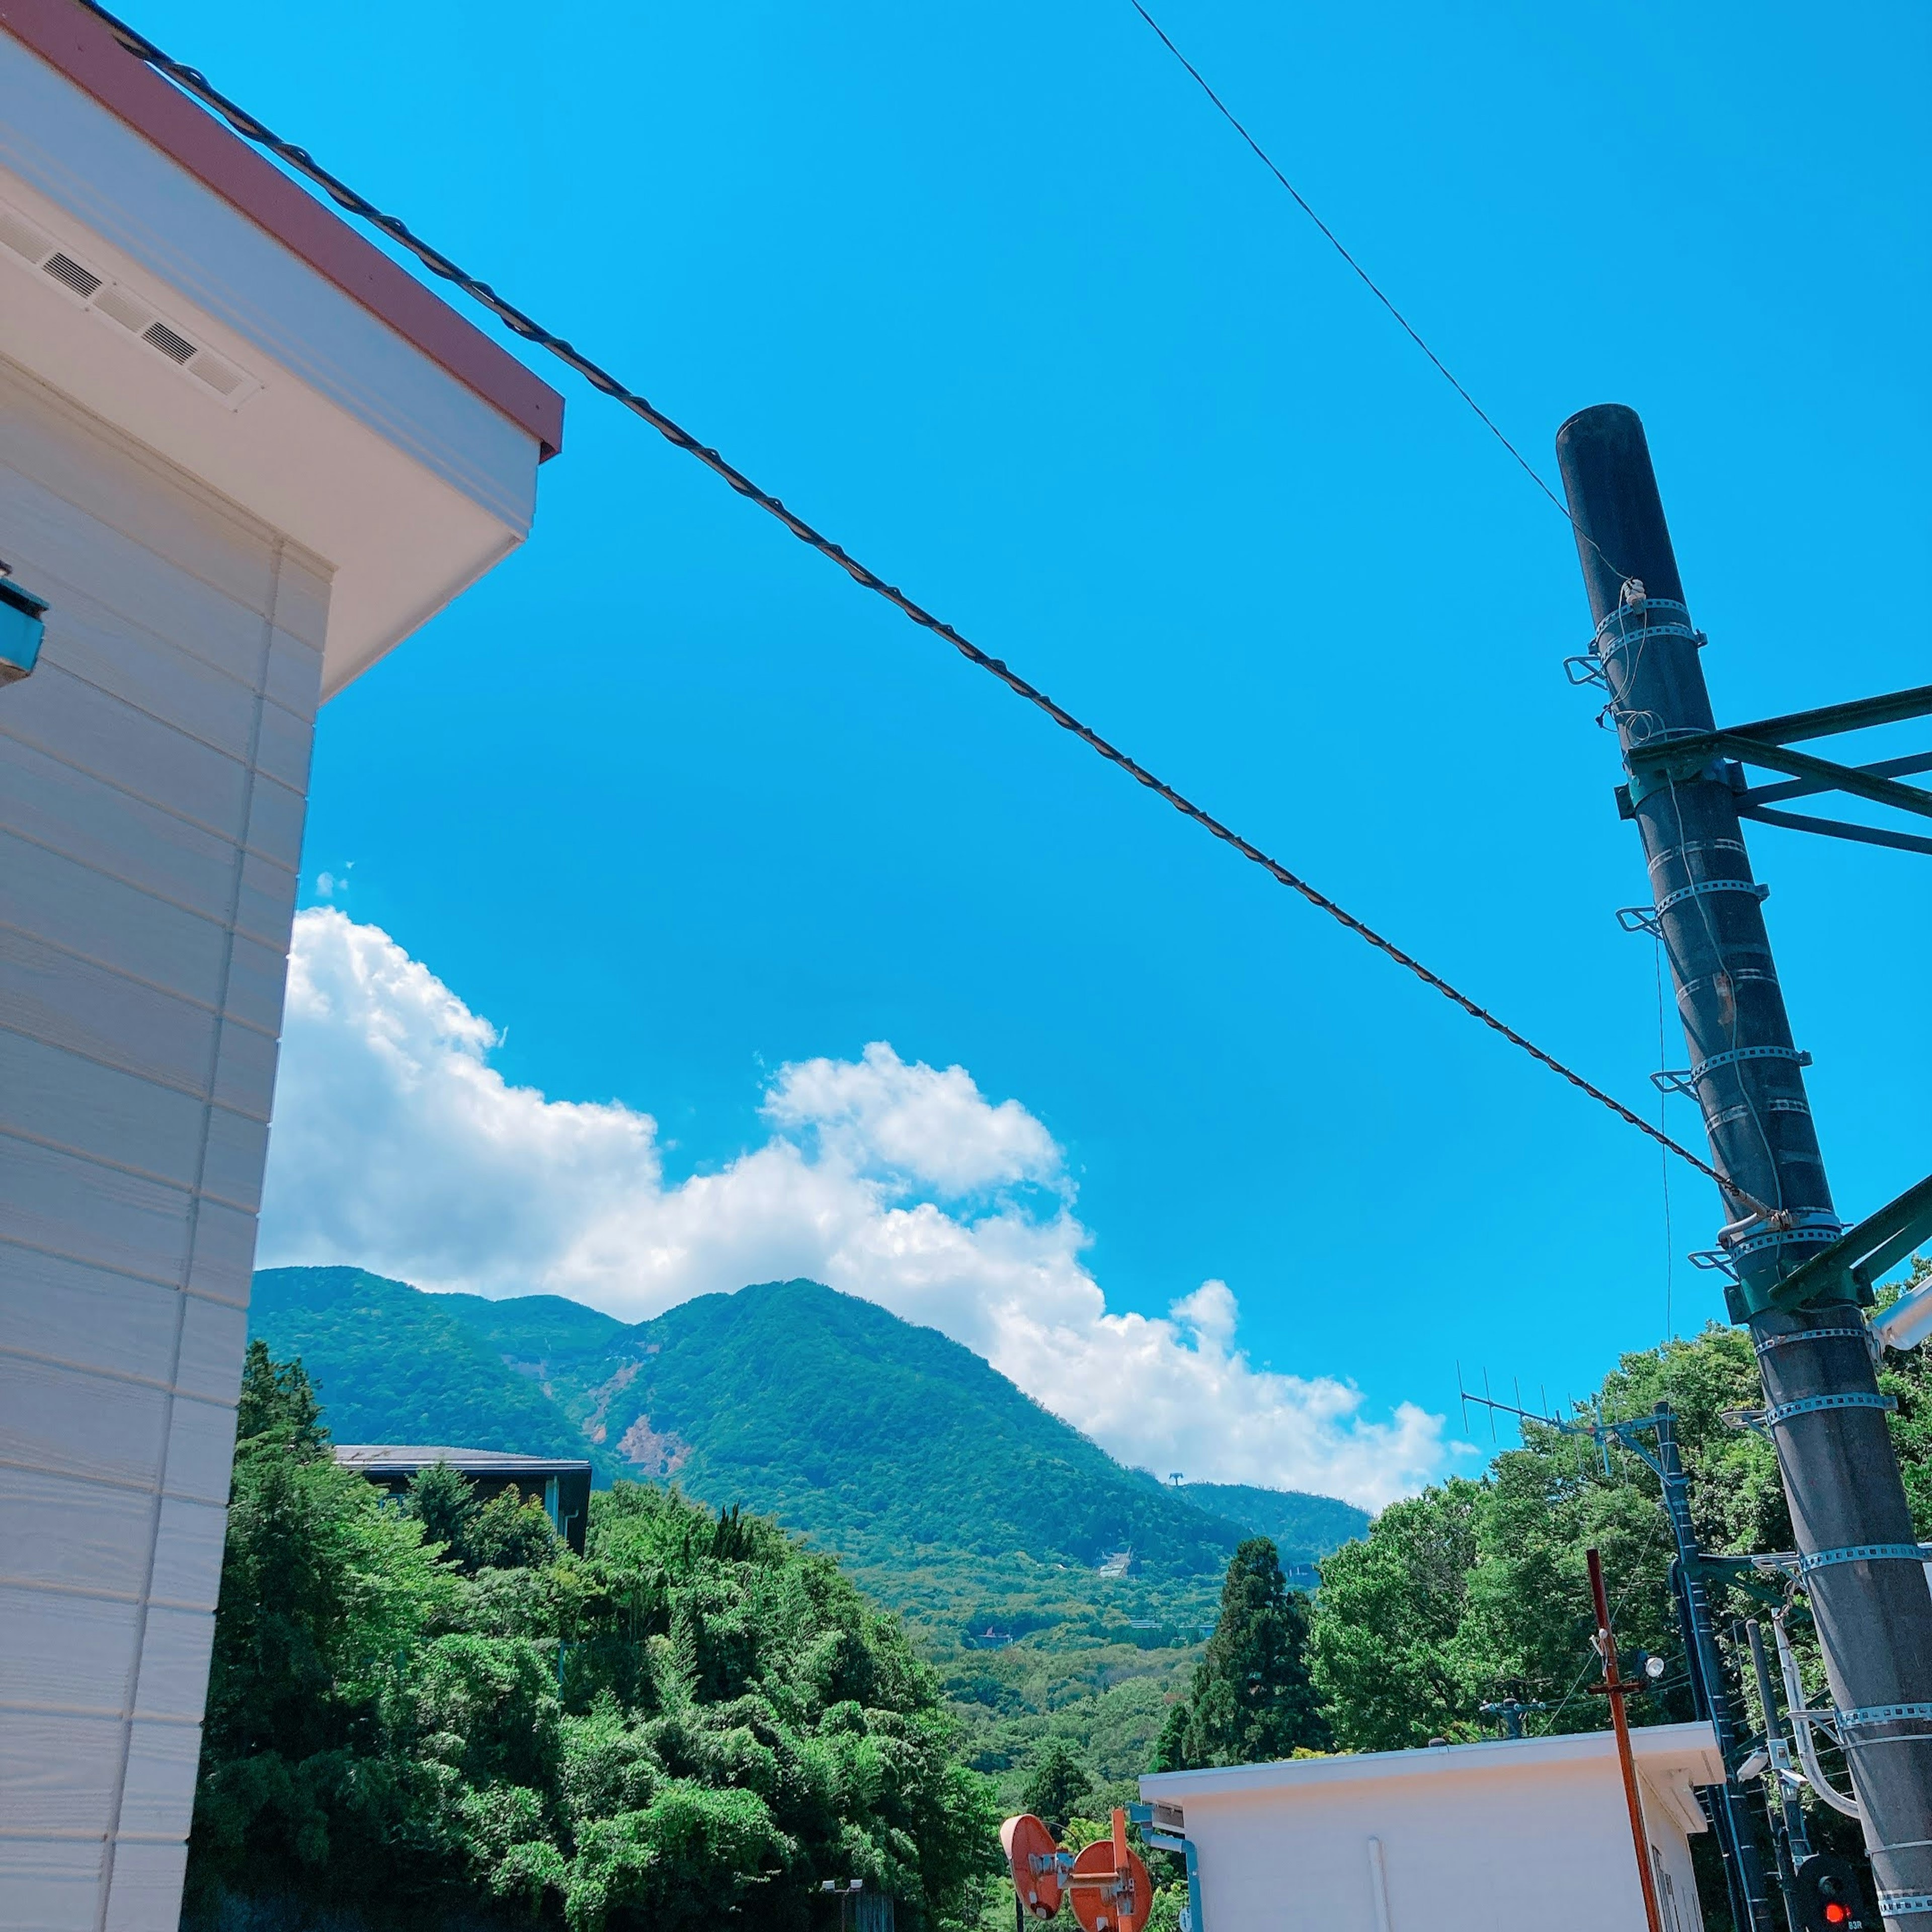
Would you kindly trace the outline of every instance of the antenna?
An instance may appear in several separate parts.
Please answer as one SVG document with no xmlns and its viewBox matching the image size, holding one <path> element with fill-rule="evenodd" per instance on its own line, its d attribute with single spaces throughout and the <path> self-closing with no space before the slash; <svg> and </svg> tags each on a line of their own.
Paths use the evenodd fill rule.
<svg viewBox="0 0 1932 1932">
<path fill-rule="evenodd" d="M 1519 1402 L 1514 1404 L 1502 1402 L 1485 1393 L 1480 1395 L 1462 1387 L 1459 1366 L 1458 1382 L 1460 1399 L 1464 1405 L 1466 1430 L 1466 1404 L 1473 1402 L 1490 1410 L 1493 1437 L 1495 1415 L 1498 1413 L 1510 1414 L 1522 1420 L 1534 1420 L 1553 1430 L 1566 1434 L 1590 1434 L 1594 1432 L 1580 1429 L 1547 1413 L 1529 1410 Z M 1489 1384 L 1486 1372 L 1484 1377 L 1486 1392 Z"/>
</svg>

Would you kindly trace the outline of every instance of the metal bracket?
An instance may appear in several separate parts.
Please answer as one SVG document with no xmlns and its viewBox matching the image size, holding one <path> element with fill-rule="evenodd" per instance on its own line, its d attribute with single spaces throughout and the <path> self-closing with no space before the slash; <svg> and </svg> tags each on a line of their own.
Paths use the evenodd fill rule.
<svg viewBox="0 0 1932 1932">
<path fill-rule="evenodd" d="M 1932 1913 L 1932 1893 L 1912 1893 L 1890 1892 L 1880 1889 L 1876 1893 L 1880 1917 L 1894 1917 L 1924 1913 Z"/>
<path fill-rule="evenodd" d="M 1698 1062 L 1690 1071 L 1689 1078 L 1694 1083 L 1701 1080 L 1707 1073 L 1724 1066 L 1752 1060 L 1783 1060 L 1802 1067 L 1814 1064 L 1809 1052 L 1776 1046 L 1761 1046 L 1725 1050 Z"/>
<path fill-rule="evenodd" d="M 1573 686 L 1581 687 L 1593 686 L 1606 691 L 1610 688 L 1605 668 L 1593 650 L 1590 654 L 1567 657 L 1563 662 L 1565 677 Z"/>
<path fill-rule="evenodd" d="M 1744 892 L 1762 902 L 1769 896 L 1770 886 L 1745 879 L 1720 878 L 1694 882 L 1670 893 L 1658 903 L 1654 914 L 1658 916 L 1679 903 L 1700 896 L 1730 892 Z"/>
<path fill-rule="evenodd" d="M 1650 1076 L 1652 1084 L 1660 1094 L 1667 1096 L 1680 1096 L 1695 1100 L 1699 1097 L 1692 1082 L 1691 1070 L 1666 1069 L 1654 1072 Z"/>
<path fill-rule="evenodd" d="M 1749 1314 L 1772 1306 L 1789 1310 L 1842 1301 L 1868 1305 L 1873 1300 L 1875 1282 L 1904 1259 L 1932 1232 L 1932 1175 L 1842 1234 L 1837 1240 L 1756 1298 Z"/>
<path fill-rule="evenodd" d="M 1642 932 L 1660 937 L 1662 916 L 1681 903 L 1702 896 L 1736 892 L 1746 893 L 1762 902 L 1769 896 L 1769 886 L 1744 879 L 1718 878 L 1697 881 L 1672 892 L 1652 907 L 1631 907 L 1618 909 L 1616 915 L 1621 926 L 1628 932 Z"/>
<path fill-rule="evenodd" d="M 1730 1276 L 1734 1282 L 1737 1278 L 1736 1268 L 1732 1256 L 1721 1249 L 1693 1251 L 1687 1257 L 1694 1266 L 1704 1270 L 1720 1272 Z"/>
<path fill-rule="evenodd" d="M 1834 1326 L 1794 1330 L 1760 1336 L 1754 1340 L 1754 1352 L 1760 1358 L 1772 1350 L 1792 1343 L 1828 1339 L 1856 1339 L 1870 1341 L 1869 1330 L 1863 1327 Z"/>
<path fill-rule="evenodd" d="M 1846 1393 L 1817 1395 L 1774 1406 L 1762 1412 L 1762 1422 L 1770 1427 L 1796 1416 L 1819 1412 L 1859 1408 L 1895 1412 L 1898 1406 L 1895 1397 L 1863 1390 Z"/>
<path fill-rule="evenodd" d="M 1840 1728 L 1905 1721 L 1932 1720 L 1932 1702 L 1919 1702 L 1836 1710 L 1833 1712 L 1834 1723 Z"/>
<path fill-rule="evenodd" d="M 1925 1560 L 1920 1546 L 1917 1543 L 1867 1544 L 1821 1550 L 1798 1556 L 1796 1574 L 1802 1579 L 1819 1570 L 1852 1562 L 1893 1560 L 1922 1564 Z"/>
</svg>

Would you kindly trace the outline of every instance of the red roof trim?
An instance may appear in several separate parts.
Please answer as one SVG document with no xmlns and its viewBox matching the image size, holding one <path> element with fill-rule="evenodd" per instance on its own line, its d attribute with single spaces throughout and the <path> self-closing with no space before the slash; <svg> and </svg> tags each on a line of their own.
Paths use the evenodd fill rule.
<svg viewBox="0 0 1932 1932">
<path fill-rule="evenodd" d="M 295 254 L 537 440 L 546 459 L 561 448 L 563 402 L 560 395 L 199 106 L 123 48 L 99 20 L 66 0 L 0 0 L 0 26 Z"/>
</svg>

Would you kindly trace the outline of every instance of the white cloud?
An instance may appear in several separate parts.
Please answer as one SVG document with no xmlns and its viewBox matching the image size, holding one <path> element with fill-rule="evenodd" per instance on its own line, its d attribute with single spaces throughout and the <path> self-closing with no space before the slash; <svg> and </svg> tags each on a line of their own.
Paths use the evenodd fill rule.
<svg viewBox="0 0 1932 1932">
<path fill-rule="evenodd" d="M 717 1172 L 666 1185 L 652 1117 L 617 1104 L 563 1102 L 507 1083 L 487 1060 L 496 1032 L 383 932 L 324 908 L 298 915 L 261 1239 L 262 1264 L 349 1262 L 430 1288 L 564 1294 L 634 1321 L 694 1296 L 761 1280 L 807 1276 L 938 1328 L 981 1354 L 1022 1388 L 1127 1462 L 1196 1478 L 1309 1489 L 1377 1505 L 1439 1474 L 1447 1460 L 1441 1420 L 1407 1402 L 1376 1422 L 1348 1384 L 1256 1370 L 1237 1346 L 1237 1299 L 1225 1282 L 1208 1280 L 1174 1304 L 1166 1318 L 1113 1313 L 1080 1256 L 1087 1244 L 1058 1147 L 1018 1101 L 988 1102 L 965 1070 L 908 1063 L 880 1042 L 852 1062 L 820 1058 L 781 1068 L 764 1097 L 770 1138 Z"/>
</svg>

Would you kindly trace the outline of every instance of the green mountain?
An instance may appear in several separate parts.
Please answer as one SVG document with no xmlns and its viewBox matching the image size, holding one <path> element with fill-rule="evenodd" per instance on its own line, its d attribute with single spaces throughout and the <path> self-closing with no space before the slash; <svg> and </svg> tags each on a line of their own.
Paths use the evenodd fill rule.
<svg viewBox="0 0 1932 1932">
<path fill-rule="evenodd" d="M 1291 1568 L 1312 1564 L 1342 1544 L 1363 1535 L 1367 1526 L 1366 1514 L 1357 1507 L 1336 1498 L 1235 1484 L 1189 1483 L 1180 1485 L 1180 1493 L 1204 1511 L 1242 1526 L 1247 1534 L 1267 1535 L 1276 1542 L 1282 1564 Z"/>
<path fill-rule="evenodd" d="M 1164 1697 L 1211 1621 L 1227 1557 L 1244 1534 L 1271 1534 L 1288 1563 L 1308 1564 L 1366 1528 L 1365 1514 L 1334 1498 L 1233 1486 L 1167 1486 L 1115 1461 L 961 1345 L 865 1301 L 801 1280 L 703 1297 L 634 1326 L 549 1295 L 504 1300 L 424 1292 L 358 1269 L 266 1270 L 256 1276 L 250 1328 L 279 1358 L 298 1354 L 317 1383 L 337 1441 L 434 1443 L 590 1458 L 600 1486 L 619 1477 L 674 1484 L 700 1502 L 765 1513 L 838 1556 L 874 1598 L 902 1612 L 982 1740 L 984 1768 L 1006 1769 L 1048 1730 L 1076 1730 L 1104 1775 L 1126 1775 L 1160 1720 Z"/>
</svg>

